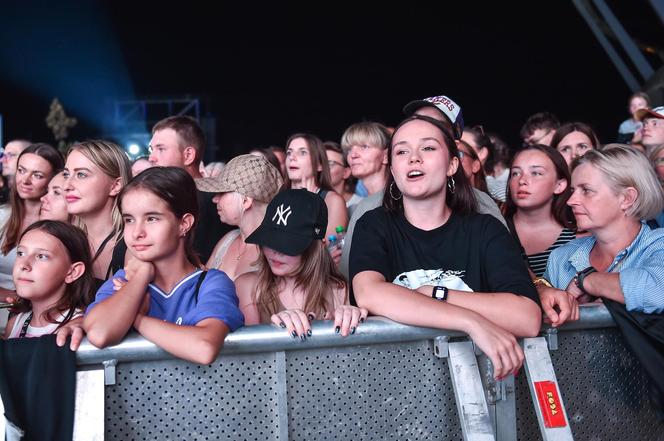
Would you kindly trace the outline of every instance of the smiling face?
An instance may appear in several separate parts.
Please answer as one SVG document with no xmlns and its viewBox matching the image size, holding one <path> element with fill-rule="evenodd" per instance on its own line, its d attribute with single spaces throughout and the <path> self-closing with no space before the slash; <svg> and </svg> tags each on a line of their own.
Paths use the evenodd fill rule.
<svg viewBox="0 0 664 441">
<path fill-rule="evenodd" d="M 176 251 L 184 242 L 184 237 L 193 223 L 193 217 L 189 214 L 185 215 L 182 219 L 178 219 L 168 206 L 166 202 L 150 191 L 142 188 L 136 188 L 123 195 L 121 209 L 124 226 L 124 239 L 130 252 L 139 260 L 154 262 L 171 258 L 178 257 Z"/>
<path fill-rule="evenodd" d="M 286 152 L 286 157 L 287 173 L 290 180 L 295 182 L 314 177 L 311 154 L 309 148 L 305 139 L 299 137 L 292 140 L 288 146 Z"/>
<path fill-rule="evenodd" d="M 557 146 L 557 150 L 564 156 L 569 168 L 573 160 L 583 155 L 589 150 L 593 149 L 592 140 L 585 134 L 578 131 L 573 131 L 564 137 Z"/>
<path fill-rule="evenodd" d="M 67 204 L 67 209 L 70 214 L 85 215 L 98 212 L 106 207 L 112 207 L 113 201 L 121 189 L 120 178 L 114 179 L 109 176 L 100 168 L 79 151 L 74 150 L 68 155 L 63 174 L 65 181 L 65 197 Z"/>
<path fill-rule="evenodd" d="M 32 230 L 25 234 L 21 239 L 17 247 L 16 259 L 13 270 L 13 276 L 16 287 L 17 294 L 21 297 L 34 302 L 46 300 L 53 298 L 57 300 L 64 292 L 64 284 L 68 279 L 72 264 L 64 245 L 55 237 L 41 230 Z"/>
<path fill-rule="evenodd" d="M 447 179 L 456 172 L 459 162 L 457 157 L 451 158 L 444 136 L 439 128 L 424 120 L 413 120 L 404 124 L 395 132 L 392 142 L 391 170 L 397 186 L 403 195 L 404 199 L 425 199 L 433 195 L 437 195 L 446 191 Z"/>
<path fill-rule="evenodd" d="M 16 189 L 20 198 L 26 200 L 39 200 L 47 191 L 48 182 L 51 178 L 53 173 L 53 169 L 51 165 L 47 160 L 36 154 L 30 153 L 26 153 L 21 156 L 17 164 L 16 175 Z"/>
<path fill-rule="evenodd" d="M 67 222 L 69 218 L 65 196 L 64 187 L 65 180 L 62 173 L 58 173 L 51 180 L 48 185 L 48 191 L 41 199 L 41 204 L 39 216 L 40 220 L 59 220 L 65 222 Z"/>
<path fill-rule="evenodd" d="M 563 192 L 567 186 L 565 179 L 559 179 L 553 161 L 543 152 L 536 150 L 526 150 L 516 155 L 514 159 L 510 173 L 509 186 L 511 198 L 518 208 L 524 210 L 540 208 L 551 204 L 554 196 Z"/>
<path fill-rule="evenodd" d="M 296 270 L 300 267 L 302 257 L 301 255 L 293 256 L 289 256 L 278 252 L 270 248 L 263 246 L 261 249 L 267 260 L 272 273 L 276 276 L 288 276 L 294 274 Z"/>
</svg>

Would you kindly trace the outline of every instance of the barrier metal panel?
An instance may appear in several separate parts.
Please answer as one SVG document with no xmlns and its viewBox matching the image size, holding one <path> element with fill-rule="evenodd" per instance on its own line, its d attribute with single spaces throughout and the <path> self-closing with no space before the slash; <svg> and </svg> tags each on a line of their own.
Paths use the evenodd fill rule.
<svg viewBox="0 0 664 441">
<path fill-rule="evenodd" d="M 223 439 L 232 440 L 287 440 L 280 436 L 277 389 L 276 364 L 275 353 L 219 357 L 211 366 L 201 366 L 177 360 L 119 363 L 117 367 L 116 385 L 106 386 L 106 440 L 193 440 Z"/>
<path fill-rule="evenodd" d="M 551 356 L 575 441 L 623 440 L 664 441 L 664 425 L 659 423 L 648 400 L 648 386 L 638 361 L 626 347 L 619 330 L 615 328 L 580 330 L 559 333 L 559 350 L 551 351 Z M 516 386 L 517 404 L 517 427 L 519 440 L 539 440 L 541 436 L 536 417 L 532 409 L 532 403 L 525 374 L 517 376 Z"/>
<path fill-rule="evenodd" d="M 319 439 L 356 440 L 457 440 L 462 438 L 447 361 L 435 357 L 432 340 L 441 335 L 455 335 L 444 331 L 404 326 L 381 318 L 370 318 L 354 335 L 344 339 L 335 334 L 329 322 L 314 323 L 314 337 L 302 343 L 269 326 L 244 328 L 228 336 L 220 357 L 211 366 L 201 366 L 174 359 L 142 338 L 131 335 L 119 346 L 98 351 L 85 342 L 77 354 L 80 366 L 101 366 L 102 361 L 117 359 L 115 385 L 105 387 L 105 440 L 204 439 L 253 440 Z M 564 327 L 558 335 L 560 349 L 550 352 L 575 440 L 664 440 L 664 432 L 648 402 L 648 390 L 638 362 L 628 350 L 605 308 L 582 308 L 582 320 Z M 515 383 L 518 440 L 542 439 L 523 371 Z"/>
<path fill-rule="evenodd" d="M 212 366 L 198 366 L 176 360 L 118 363 L 115 385 L 106 387 L 106 440 L 124 439 L 145 440 L 159 439 L 298 440 L 351 440 L 366 439 L 401 440 L 418 439 L 455 440 L 462 438 L 446 361 L 434 357 L 431 341 L 407 343 L 292 351 L 286 352 L 286 379 L 278 379 L 276 353 L 221 356 Z M 280 381 L 287 385 L 288 432 L 284 437 L 277 410 Z"/>
</svg>

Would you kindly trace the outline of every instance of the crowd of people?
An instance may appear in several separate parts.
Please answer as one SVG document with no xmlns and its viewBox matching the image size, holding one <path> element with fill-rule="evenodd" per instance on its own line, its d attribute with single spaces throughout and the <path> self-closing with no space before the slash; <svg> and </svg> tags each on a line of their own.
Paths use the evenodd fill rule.
<svg viewBox="0 0 664 441">
<path fill-rule="evenodd" d="M 76 349 L 83 336 L 99 348 L 119 343 L 132 329 L 176 357 L 202 364 L 214 362 L 227 334 L 243 326 L 271 323 L 303 342 L 312 337 L 312 321 L 329 319 L 342 338 L 353 335 L 369 315 L 379 315 L 407 324 L 466 332 L 492 361 L 496 379 L 517 373 L 525 359 L 517 338 L 538 335 L 543 320 L 557 326 L 579 318 L 581 305 L 606 302 L 628 313 L 661 317 L 664 304 L 664 107 L 651 108 L 647 95 L 639 92 L 630 98 L 631 118 L 620 125 L 618 144 L 602 143 L 589 124 L 574 121 L 561 124 L 555 115 L 543 111 L 528 118 L 521 131 L 522 146 L 511 150 L 498 134 L 485 132 L 482 126 L 465 127 L 461 107 L 449 97 L 438 96 L 412 101 L 403 108 L 405 118 L 394 128 L 366 120 L 347 127 L 339 141 L 323 141 L 313 134 L 295 133 L 280 147 L 269 147 L 235 157 L 222 167 L 202 167 L 205 139 L 199 123 L 186 116 L 171 116 L 154 125 L 149 156 L 131 161 L 121 147 L 109 141 L 91 140 L 73 144 L 65 158 L 51 145 L 17 140 L 6 144 L 1 162 L 8 202 L 0 207 L 0 292 L 10 306 L 4 338 L 22 338 L 58 333 L 58 343 Z"/>
</svg>

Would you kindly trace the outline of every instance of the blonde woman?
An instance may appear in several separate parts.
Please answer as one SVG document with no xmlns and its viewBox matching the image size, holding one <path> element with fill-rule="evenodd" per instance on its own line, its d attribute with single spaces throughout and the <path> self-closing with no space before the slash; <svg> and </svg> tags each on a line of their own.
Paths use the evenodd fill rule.
<svg viewBox="0 0 664 441">
<path fill-rule="evenodd" d="M 199 191 L 216 193 L 212 201 L 216 204 L 218 215 L 223 223 L 239 227 L 227 233 L 216 245 L 206 266 L 224 271 L 233 281 L 243 273 L 258 270 L 256 263 L 259 256 L 259 246 L 246 243 L 246 239 L 261 223 L 266 211 L 267 205 L 283 186 L 283 181 L 280 171 L 263 157 L 250 154 L 245 154 L 232 159 L 222 170 L 217 177 L 202 178 L 195 181 Z"/>
<path fill-rule="evenodd" d="M 63 175 L 65 179 L 64 187 L 68 214 L 76 216 L 81 225 L 87 233 L 93 258 L 92 269 L 97 288 L 117 270 L 123 267 L 126 247 L 122 238 L 122 218 L 118 206 L 117 197 L 124 185 L 126 185 L 131 177 L 131 164 L 124 151 L 117 145 L 111 142 L 100 140 L 91 140 L 74 145 L 68 154 Z"/>
</svg>

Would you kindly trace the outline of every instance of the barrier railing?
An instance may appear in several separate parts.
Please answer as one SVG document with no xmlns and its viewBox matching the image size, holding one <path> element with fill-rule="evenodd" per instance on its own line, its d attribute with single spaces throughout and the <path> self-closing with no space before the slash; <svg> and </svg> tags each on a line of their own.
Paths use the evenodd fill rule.
<svg viewBox="0 0 664 441">
<path fill-rule="evenodd" d="M 461 333 L 407 326 L 374 316 L 358 327 L 356 334 L 344 338 L 335 333 L 331 322 L 315 322 L 312 337 L 303 342 L 272 326 L 245 327 L 228 336 L 220 357 L 210 366 L 200 366 L 179 360 L 137 335 L 130 335 L 119 345 L 100 350 L 85 342 L 78 351 L 79 379 L 75 433 L 77 439 L 200 439 L 275 440 L 320 439 L 350 440 L 367 439 L 538 439 L 548 436 L 541 432 L 525 373 L 498 383 L 492 380 L 489 360 L 481 354 L 475 364 L 457 360 L 478 371 L 487 404 L 474 415 L 466 402 L 460 415 L 452 373 L 449 344 L 468 339 Z M 637 362 L 627 349 L 607 310 L 602 305 L 582 307 L 581 319 L 555 330 L 544 329 L 574 439 L 660 439 L 661 429 L 647 400 L 647 385 Z M 482 416 L 487 408 L 489 420 Z"/>
</svg>

